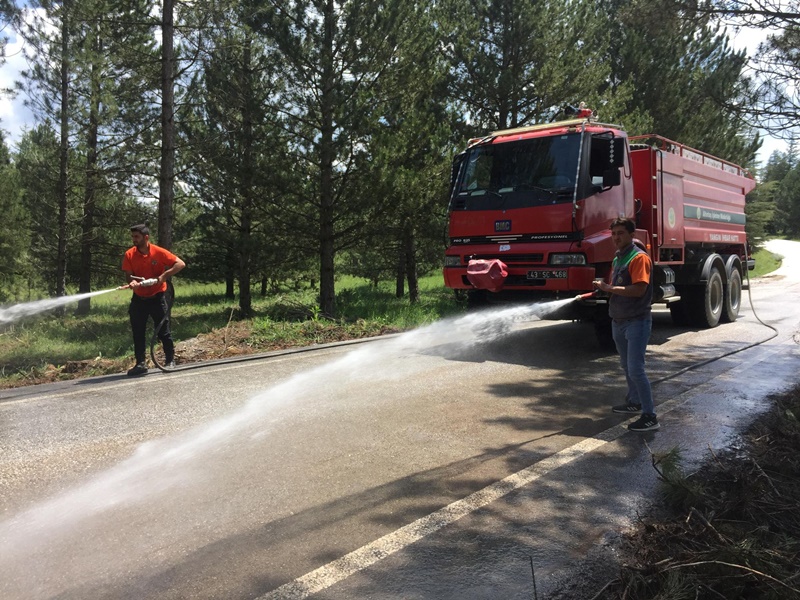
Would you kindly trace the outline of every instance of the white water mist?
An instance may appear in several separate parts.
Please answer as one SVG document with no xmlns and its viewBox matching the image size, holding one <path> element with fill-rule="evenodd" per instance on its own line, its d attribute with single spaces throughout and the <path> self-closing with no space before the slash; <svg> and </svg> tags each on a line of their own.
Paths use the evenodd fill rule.
<svg viewBox="0 0 800 600">
<path fill-rule="evenodd" d="M 74 302 L 113 291 L 118 288 L 112 288 L 110 289 L 53 298 L 49 298 L 15 305 L 8 307 L 0 307 L 0 325 L 7 324 L 35 314 L 43 312 Z"/>
</svg>

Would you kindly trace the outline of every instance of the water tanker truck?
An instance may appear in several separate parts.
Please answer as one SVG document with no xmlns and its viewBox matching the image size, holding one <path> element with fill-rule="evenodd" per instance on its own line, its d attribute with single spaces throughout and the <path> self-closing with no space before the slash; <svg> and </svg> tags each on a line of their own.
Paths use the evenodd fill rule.
<svg viewBox="0 0 800 600">
<path fill-rule="evenodd" d="M 745 233 L 745 196 L 756 183 L 742 167 L 656 135 L 628 137 L 622 126 L 596 122 L 584 112 L 581 118 L 494 132 L 484 137 L 469 141 L 467 149 L 453 160 L 449 206 L 449 241 L 443 270 L 445 283 L 475 308 L 495 301 L 543 301 L 588 294 L 595 278 L 608 279 L 615 251 L 608 226 L 617 216 L 635 219 L 635 241 L 648 252 L 653 262 L 654 302 L 667 304 L 675 323 L 709 328 L 738 318 L 745 271 L 754 267 Z M 561 308 L 549 318 L 593 321 L 600 344 L 612 348 L 607 300 L 594 294 Z"/>
</svg>

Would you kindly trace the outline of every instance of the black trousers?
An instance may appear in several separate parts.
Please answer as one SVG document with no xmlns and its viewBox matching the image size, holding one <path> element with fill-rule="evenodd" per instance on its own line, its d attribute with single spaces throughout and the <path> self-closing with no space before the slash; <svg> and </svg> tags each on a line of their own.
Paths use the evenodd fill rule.
<svg viewBox="0 0 800 600">
<path fill-rule="evenodd" d="M 137 364 L 146 360 L 146 334 L 148 318 L 152 318 L 156 328 L 168 312 L 167 298 L 165 293 L 159 293 L 150 298 L 143 298 L 135 294 L 132 297 L 129 309 L 130 320 L 133 336 L 135 356 Z M 166 363 L 171 362 L 174 358 L 174 344 L 169 325 L 169 318 L 167 318 L 158 333 L 158 337 L 163 346 Z"/>
</svg>

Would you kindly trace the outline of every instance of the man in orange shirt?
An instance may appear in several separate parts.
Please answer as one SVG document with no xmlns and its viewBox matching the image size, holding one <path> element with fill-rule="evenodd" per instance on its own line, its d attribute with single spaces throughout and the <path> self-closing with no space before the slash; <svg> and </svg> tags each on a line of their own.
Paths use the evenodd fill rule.
<svg viewBox="0 0 800 600">
<path fill-rule="evenodd" d="M 157 333 L 164 349 L 166 366 L 174 366 L 174 344 L 169 327 L 167 295 L 168 279 L 184 268 L 186 263 L 169 251 L 149 242 L 149 228 L 144 224 L 137 224 L 130 228 L 133 247 L 126 251 L 121 265 L 128 282 L 127 286 L 133 290 L 129 313 L 133 336 L 136 361 L 136 365 L 126 372 L 129 376 L 142 375 L 148 372 L 146 361 L 146 331 L 148 318 L 152 318 L 156 327 L 163 321 L 165 321 Z"/>
<path fill-rule="evenodd" d="M 628 426 L 629 430 L 642 432 L 658 429 L 660 425 L 656 417 L 650 382 L 645 371 L 645 352 L 652 328 L 652 316 L 651 307 L 653 294 L 652 263 L 648 254 L 634 243 L 635 222 L 627 218 L 617 218 L 610 225 L 612 240 L 617 250 L 612 266 L 612 283 L 595 281 L 595 287 L 609 294 L 609 314 L 612 318 L 612 333 L 626 378 L 628 390 L 627 404 L 612 407 L 613 412 L 624 414 L 641 414 L 640 418 Z"/>
</svg>

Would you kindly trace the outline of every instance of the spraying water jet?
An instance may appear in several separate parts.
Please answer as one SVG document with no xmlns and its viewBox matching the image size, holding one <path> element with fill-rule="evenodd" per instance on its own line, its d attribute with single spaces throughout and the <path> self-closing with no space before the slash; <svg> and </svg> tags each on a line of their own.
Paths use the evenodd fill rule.
<svg viewBox="0 0 800 600">
<path fill-rule="evenodd" d="M 30 302 L 14 305 L 7 307 L 0 307 L 0 325 L 9 324 L 24 318 L 62 306 L 85 299 L 123 289 L 128 286 L 120 286 L 120 287 L 68 296 L 64 296 L 53 298 L 48 298 Z"/>
</svg>

